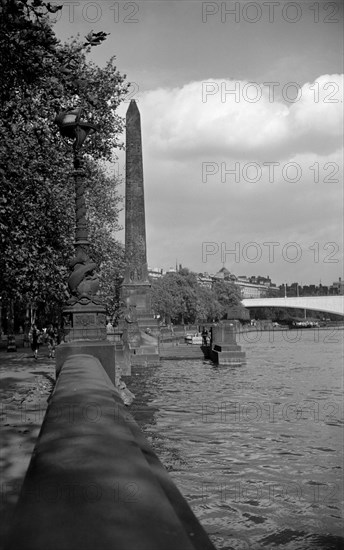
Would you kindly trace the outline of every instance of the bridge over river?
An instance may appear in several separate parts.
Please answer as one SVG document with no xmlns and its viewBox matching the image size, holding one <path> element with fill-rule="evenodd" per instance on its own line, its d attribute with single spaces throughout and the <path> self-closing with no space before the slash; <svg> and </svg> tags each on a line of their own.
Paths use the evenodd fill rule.
<svg viewBox="0 0 344 550">
<path fill-rule="evenodd" d="M 268 307 L 291 308 L 305 309 L 319 311 L 336 314 L 344 315 L 344 296 L 311 296 L 309 297 L 292 297 L 270 298 L 259 298 L 243 299 L 242 303 L 246 308 L 255 307 Z"/>
</svg>

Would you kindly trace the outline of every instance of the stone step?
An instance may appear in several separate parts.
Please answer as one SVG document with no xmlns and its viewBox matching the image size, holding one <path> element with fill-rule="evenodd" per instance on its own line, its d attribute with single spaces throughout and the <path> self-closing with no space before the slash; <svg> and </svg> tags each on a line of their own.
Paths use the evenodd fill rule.
<svg viewBox="0 0 344 550">
<path fill-rule="evenodd" d="M 153 346 L 155 345 L 148 346 L 150 345 L 143 345 L 133 350 L 133 355 L 155 354 L 158 354 L 158 347 L 157 345 Z"/>
<path fill-rule="evenodd" d="M 244 363 L 246 355 L 245 352 L 240 351 L 220 352 L 212 350 L 210 354 L 211 360 L 221 365 L 229 365 L 234 364 L 239 365 Z"/>
<path fill-rule="evenodd" d="M 130 358 L 131 364 L 131 366 L 158 366 L 160 363 L 160 359 L 159 354 L 154 353 L 152 354 L 147 353 L 145 354 L 131 354 Z"/>
<path fill-rule="evenodd" d="M 241 346 L 240 346 L 236 344 L 225 344 L 219 345 L 217 344 L 213 346 L 214 351 L 223 352 L 241 351 Z"/>
<path fill-rule="evenodd" d="M 167 360 L 180 359 L 204 359 L 204 355 L 201 347 L 197 345 L 189 345 L 185 344 L 179 345 L 164 344 L 160 346 L 160 357 Z"/>
<path fill-rule="evenodd" d="M 245 356 L 245 352 L 239 351 L 231 351 L 227 352 L 227 351 L 218 352 L 213 350 L 213 353 L 215 353 L 220 356 L 226 356 L 231 357 L 229 356 L 236 357 L 240 357 Z"/>
</svg>

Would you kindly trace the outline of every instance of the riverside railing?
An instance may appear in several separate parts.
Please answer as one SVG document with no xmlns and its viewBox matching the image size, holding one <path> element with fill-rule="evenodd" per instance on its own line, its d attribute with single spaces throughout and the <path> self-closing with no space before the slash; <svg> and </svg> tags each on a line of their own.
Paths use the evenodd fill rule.
<svg viewBox="0 0 344 550">
<path fill-rule="evenodd" d="M 207 535 L 146 440 L 133 418 L 124 407 L 117 391 L 98 359 L 93 356 L 80 354 L 70 356 L 63 365 L 50 401 L 22 488 L 7 543 L 6 550 L 111 550 L 216 550 Z"/>
</svg>

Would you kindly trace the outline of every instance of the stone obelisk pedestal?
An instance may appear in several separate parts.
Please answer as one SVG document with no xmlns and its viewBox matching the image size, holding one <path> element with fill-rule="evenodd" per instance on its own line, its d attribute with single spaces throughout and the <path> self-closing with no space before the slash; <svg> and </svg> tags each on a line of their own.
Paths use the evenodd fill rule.
<svg viewBox="0 0 344 550">
<path fill-rule="evenodd" d="M 126 116 L 126 187 L 125 210 L 125 244 L 126 266 L 125 275 L 121 290 L 121 298 L 126 307 L 126 313 L 121 323 L 121 327 L 125 333 L 131 352 L 132 364 L 147 364 L 152 363 L 156 364 L 159 360 L 158 339 L 159 330 L 157 321 L 154 317 L 151 306 L 151 287 L 148 276 L 146 240 L 142 150 L 141 127 L 140 114 L 136 102 L 131 100 Z"/>
</svg>

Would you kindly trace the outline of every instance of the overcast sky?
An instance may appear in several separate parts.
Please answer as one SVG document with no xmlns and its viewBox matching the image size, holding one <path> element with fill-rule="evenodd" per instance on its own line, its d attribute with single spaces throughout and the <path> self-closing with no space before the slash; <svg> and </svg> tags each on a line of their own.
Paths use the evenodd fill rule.
<svg viewBox="0 0 344 550">
<path fill-rule="evenodd" d="M 343 276 L 343 37 L 343 3 L 322 1 L 211 2 L 183 1 L 88 2 L 80 0 L 65 2 L 54 29 L 61 39 L 95 30 L 111 33 L 104 44 L 94 49 L 93 60 L 102 66 L 113 54 L 117 59 L 117 67 L 133 84 L 120 114 L 124 114 L 131 98 L 137 100 L 142 122 L 148 261 L 150 266 L 167 269 L 178 262 L 194 271 L 214 273 L 224 265 L 236 275 L 270 275 L 274 282 L 329 284 Z M 114 170 L 123 172 L 123 156 Z M 124 231 L 117 236 L 124 242 Z"/>
</svg>

